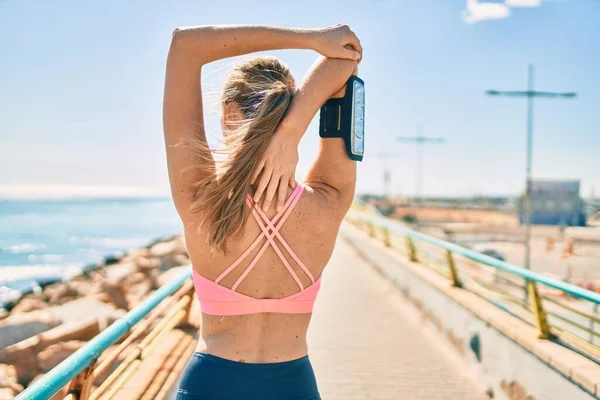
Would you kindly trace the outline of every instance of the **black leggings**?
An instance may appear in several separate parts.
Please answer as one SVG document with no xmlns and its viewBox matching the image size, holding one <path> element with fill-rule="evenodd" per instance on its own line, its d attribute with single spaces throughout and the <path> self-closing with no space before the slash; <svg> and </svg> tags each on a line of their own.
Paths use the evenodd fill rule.
<svg viewBox="0 0 600 400">
<path fill-rule="evenodd" d="M 314 373 L 308 356 L 290 361 L 263 364 L 238 362 L 199 352 L 195 352 L 186 367 L 182 375 L 176 399 L 183 400 L 320 400 Z"/>
</svg>

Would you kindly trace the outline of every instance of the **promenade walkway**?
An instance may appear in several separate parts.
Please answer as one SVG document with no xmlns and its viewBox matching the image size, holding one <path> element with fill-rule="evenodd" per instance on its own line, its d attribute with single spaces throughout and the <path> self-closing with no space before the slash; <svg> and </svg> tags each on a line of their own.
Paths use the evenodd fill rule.
<svg viewBox="0 0 600 400">
<path fill-rule="evenodd" d="M 375 270 L 359 257 L 355 250 L 340 237 L 333 255 L 323 277 L 323 286 L 317 303 L 309 333 L 309 343 L 312 360 L 322 395 L 325 400 L 380 400 L 444 400 L 482 400 L 488 398 L 480 387 L 465 374 L 438 345 L 432 343 L 406 315 L 399 306 L 401 297 Z"/>
</svg>

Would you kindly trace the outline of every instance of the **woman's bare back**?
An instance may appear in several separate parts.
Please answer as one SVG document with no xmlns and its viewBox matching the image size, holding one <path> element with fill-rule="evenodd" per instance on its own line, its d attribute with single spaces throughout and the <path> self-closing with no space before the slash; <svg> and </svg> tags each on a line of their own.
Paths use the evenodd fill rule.
<svg viewBox="0 0 600 400">
<path fill-rule="evenodd" d="M 295 359 L 307 354 L 306 335 L 311 314 L 258 313 L 249 315 L 229 316 L 218 316 L 202 314 L 201 335 L 197 350 L 229 359 L 248 362 L 274 362 Z M 292 250 L 315 278 L 319 278 L 331 256 L 341 222 L 341 216 L 347 210 L 338 210 L 323 189 L 306 186 L 295 207 L 279 231 Z M 228 253 L 210 251 L 205 235 L 199 231 L 194 221 L 185 221 L 187 245 L 195 272 L 213 281 L 245 252 L 262 232 L 254 218 L 250 217 L 240 235 L 227 241 Z M 298 292 L 300 288 L 270 244 L 252 270 L 236 289 L 239 293 L 256 298 L 267 299 L 283 298 Z M 230 289 L 259 251 L 260 244 L 229 274 L 218 283 Z M 305 288 L 312 284 L 310 278 L 284 249 L 283 254 Z M 272 206 L 265 214 L 271 219 L 277 214 Z M 286 199 L 293 193 L 289 188 Z"/>
</svg>

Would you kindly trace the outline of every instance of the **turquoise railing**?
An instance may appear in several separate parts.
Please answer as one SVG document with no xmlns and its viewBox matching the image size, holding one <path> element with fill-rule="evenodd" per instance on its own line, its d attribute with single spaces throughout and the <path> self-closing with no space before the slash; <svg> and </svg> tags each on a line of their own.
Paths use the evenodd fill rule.
<svg viewBox="0 0 600 400">
<path fill-rule="evenodd" d="M 16 396 L 13 400 L 45 400 L 50 398 L 95 362 L 105 350 L 122 338 L 130 331 L 132 327 L 153 311 L 162 302 L 183 286 L 191 277 L 191 268 L 160 288 L 136 307 L 123 316 L 42 377 Z"/>
<path fill-rule="evenodd" d="M 550 326 L 548 319 L 549 314 L 554 318 L 590 334 L 590 339 L 584 339 L 586 344 L 593 344 L 593 336 L 600 337 L 593 329 L 594 324 L 600 321 L 598 317 L 552 299 L 538 294 L 537 284 L 552 288 L 579 299 L 590 301 L 596 305 L 600 305 L 600 294 L 546 275 L 529 270 L 497 259 L 444 240 L 413 230 L 393 220 L 377 214 L 363 204 L 355 204 L 355 206 L 347 215 L 347 220 L 367 229 L 371 236 L 376 236 L 376 231 L 381 232 L 383 241 L 387 246 L 391 245 L 390 236 L 396 234 L 404 237 L 408 255 L 412 261 L 422 261 L 417 254 L 417 244 L 423 243 L 429 245 L 438 250 L 442 250 L 446 253 L 443 262 L 453 286 L 462 286 L 460 271 L 453 256 L 460 256 L 500 271 L 508 272 L 511 276 L 525 279 L 530 300 L 526 303 L 502 292 L 496 291 L 497 298 L 512 298 L 511 300 L 525 305 L 534 316 L 534 322 L 540 338 L 550 338 L 554 336 L 552 332 L 556 326 Z M 560 313 L 547 313 L 543 306 L 544 299 L 551 303 L 555 307 L 560 307 L 570 313 L 585 318 L 589 322 L 589 326 L 585 326 L 580 323 L 566 317 Z M 432 258 L 426 248 L 422 254 L 424 258 Z M 599 348 L 593 348 L 595 354 L 600 354 Z M 582 338 L 576 334 L 576 341 Z M 564 332 L 570 336 L 572 332 Z"/>
<path fill-rule="evenodd" d="M 415 243 L 422 242 L 446 251 L 445 263 L 449 270 L 450 282 L 455 286 L 462 286 L 460 273 L 452 255 L 457 255 L 524 279 L 528 283 L 531 309 L 540 338 L 550 338 L 552 334 L 542 303 L 543 297 L 538 295 L 536 284 L 541 284 L 561 291 L 575 297 L 586 300 L 600 305 L 600 294 L 582 288 L 512 264 L 504 262 L 458 245 L 412 230 L 382 215 L 373 207 L 366 204 L 355 203 L 355 207 L 347 214 L 347 220 L 358 225 L 367 227 L 371 235 L 375 237 L 375 228 L 383 232 L 383 241 L 390 246 L 390 235 L 395 234 L 404 236 L 410 260 L 417 261 L 417 248 Z M 103 352 L 130 332 L 132 327 L 156 309 L 158 305 L 185 285 L 191 278 L 191 267 L 190 269 L 159 289 L 144 301 L 110 326 L 49 372 L 15 397 L 15 400 L 47 400 L 93 365 Z M 573 309 L 570 310 L 600 323 L 599 319 Z M 71 399 L 80 399 L 77 394 Z"/>
<path fill-rule="evenodd" d="M 527 269 L 498 260 L 494 258 L 449 242 L 409 229 L 390 219 L 384 217 L 364 214 L 351 210 L 348 215 L 351 218 L 356 218 L 375 225 L 403 235 L 412 239 L 429 243 L 439 248 L 447 250 L 464 257 L 512 274 L 528 280 L 540 283 L 546 286 L 560 290 L 566 293 L 595 303 L 600 305 L 600 294 L 559 280 Z"/>
</svg>

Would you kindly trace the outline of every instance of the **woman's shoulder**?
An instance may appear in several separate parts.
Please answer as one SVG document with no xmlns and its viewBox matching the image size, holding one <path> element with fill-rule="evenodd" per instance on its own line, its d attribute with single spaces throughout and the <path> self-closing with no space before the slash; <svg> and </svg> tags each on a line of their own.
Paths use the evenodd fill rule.
<svg viewBox="0 0 600 400">
<path fill-rule="evenodd" d="M 339 220 L 340 223 L 352 204 L 342 200 L 343 197 L 340 194 L 335 188 L 323 183 L 301 183 L 304 187 L 304 192 L 303 197 L 307 198 L 306 202 L 309 210 L 315 214 L 324 222 L 323 219 L 330 219 L 331 222 Z"/>
</svg>

